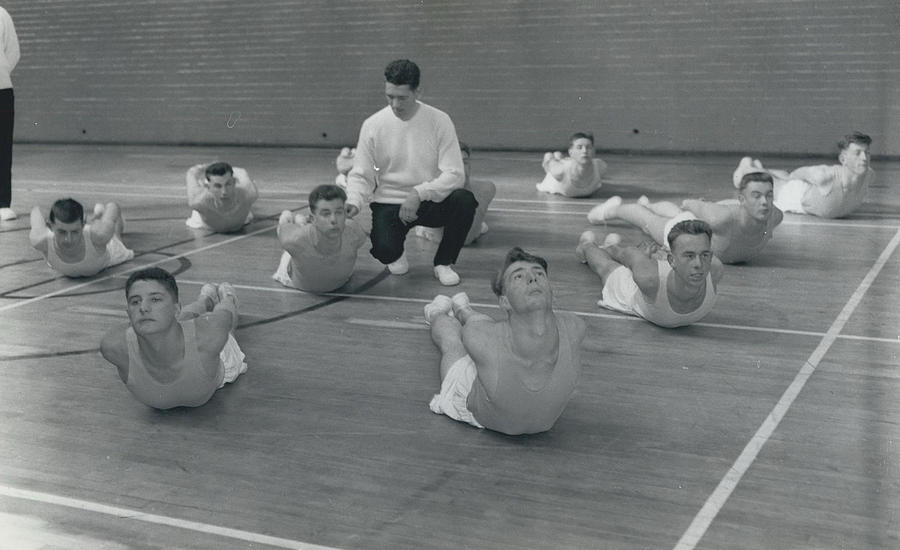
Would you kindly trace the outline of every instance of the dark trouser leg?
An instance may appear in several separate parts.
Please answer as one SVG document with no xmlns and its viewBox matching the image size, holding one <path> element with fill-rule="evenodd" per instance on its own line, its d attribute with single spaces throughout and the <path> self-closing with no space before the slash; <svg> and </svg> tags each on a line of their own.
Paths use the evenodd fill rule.
<svg viewBox="0 0 900 550">
<path fill-rule="evenodd" d="M 372 214 L 372 227 L 370 238 L 372 244 L 371 255 L 384 264 L 389 264 L 400 258 L 404 251 L 404 242 L 407 234 L 412 226 L 408 226 L 399 219 L 400 204 L 372 203 L 370 206 Z"/>
<path fill-rule="evenodd" d="M 465 189 L 457 189 L 441 202 L 423 201 L 417 213 L 418 218 L 413 225 L 422 225 L 430 227 L 444 227 L 443 237 L 434 257 L 434 265 L 451 265 L 455 263 L 474 219 L 475 212 L 478 204 L 472 192 Z"/>
<path fill-rule="evenodd" d="M 12 89 L 0 90 L 0 208 L 11 207 L 11 172 L 14 117 L 14 95 Z"/>
</svg>

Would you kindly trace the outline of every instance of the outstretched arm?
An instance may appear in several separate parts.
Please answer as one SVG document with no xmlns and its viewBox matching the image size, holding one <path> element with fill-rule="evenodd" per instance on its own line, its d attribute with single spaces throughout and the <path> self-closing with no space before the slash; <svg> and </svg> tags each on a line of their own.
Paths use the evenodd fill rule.
<svg viewBox="0 0 900 550">
<path fill-rule="evenodd" d="M 789 175 L 789 179 L 799 179 L 805 181 L 818 188 L 823 195 L 830 193 L 834 180 L 834 173 L 831 167 L 824 165 L 816 165 L 814 166 L 807 166 L 801 167 L 793 171 Z"/>
<path fill-rule="evenodd" d="M 117 223 L 121 215 L 120 209 L 115 202 L 110 202 L 105 205 L 102 216 L 99 220 L 94 221 L 91 226 L 91 240 L 95 247 L 100 248 L 104 247 L 115 234 Z"/>
<path fill-rule="evenodd" d="M 47 241 L 48 229 L 45 219 L 38 206 L 35 206 L 32 210 L 30 216 L 30 221 L 31 227 L 29 235 L 30 244 L 34 248 L 46 254 L 48 245 Z"/>
<path fill-rule="evenodd" d="M 282 248 L 287 248 L 293 245 L 302 237 L 303 233 L 302 226 L 298 225 L 294 222 L 294 213 L 288 210 L 284 210 L 281 214 L 276 229 L 277 235 Z"/>
<path fill-rule="evenodd" d="M 127 347 L 125 333 L 129 325 L 125 324 L 113 328 L 106 333 L 101 341 L 100 347 L 100 351 L 105 360 L 116 366 L 119 375 L 123 382 L 127 382 L 129 365 Z"/>
</svg>

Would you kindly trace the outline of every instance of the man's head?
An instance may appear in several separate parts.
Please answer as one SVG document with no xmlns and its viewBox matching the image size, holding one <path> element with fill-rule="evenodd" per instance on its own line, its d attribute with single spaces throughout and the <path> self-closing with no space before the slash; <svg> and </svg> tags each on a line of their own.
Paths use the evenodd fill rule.
<svg viewBox="0 0 900 550">
<path fill-rule="evenodd" d="M 498 297 L 501 308 L 509 312 L 523 313 L 531 310 L 542 309 L 550 309 L 552 304 L 552 294 L 548 278 L 548 265 L 545 259 L 526 252 L 519 247 L 514 247 L 506 255 L 502 269 L 497 272 L 492 282 L 492 289 Z"/>
<path fill-rule="evenodd" d="M 854 132 L 845 136 L 842 140 L 838 142 L 839 154 L 838 158 L 841 164 L 853 173 L 859 175 L 865 174 L 868 170 L 871 156 L 869 149 L 872 141 L 871 137 L 855 130 Z"/>
<path fill-rule="evenodd" d="M 223 162 L 216 162 L 208 166 L 205 171 L 206 186 L 216 199 L 223 200 L 227 200 L 234 196 L 235 179 L 233 175 L 233 168 L 229 163 Z"/>
<path fill-rule="evenodd" d="M 569 142 L 568 154 L 570 158 L 579 163 L 586 163 L 593 159 L 595 154 L 594 141 L 594 137 L 592 133 L 586 132 L 576 132 L 570 137 Z"/>
<path fill-rule="evenodd" d="M 667 236 L 670 250 L 668 257 L 668 261 L 677 277 L 690 286 L 699 286 L 706 280 L 711 268 L 713 253 L 711 248 L 712 230 L 707 222 L 695 219 L 680 221 L 674 225 Z"/>
<path fill-rule="evenodd" d="M 175 279 L 169 272 L 157 267 L 151 267 L 133 272 L 126 281 L 125 289 L 128 315 L 135 332 L 141 335 L 166 331 L 175 321 L 182 310 L 178 298 L 178 289 Z"/>
<path fill-rule="evenodd" d="M 84 217 L 83 207 L 79 202 L 70 198 L 66 198 L 55 201 L 50 210 L 48 223 L 48 227 L 53 233 L 57 246 L 64 249 L 74 247 L 80 244 L 83 239 Z"/>
<path fill-rule="evenodd" d="M 459 142 L 462 157 L 463 161 L 466 182 L 468 182 L 470 177 L 470 163 L 471 149 L 467 144 L 463 142 Z"/>
<path fill-rule="evenodd" d="M 410 60 L 404 59 L 399 59 L 388 64 L 384 71 L 385 81 L 385 96 L 395 116 L 404 121 L 409 121 L 419 108 L 417 103 L 420 74 L 418 66 Z"/>
<path fill-rule="evenodd" d="M 343 232 L 346 221 L 345 203 L 347 198 L 345 191 L 336 185 L 332 184 L 324 184 L 313 189 L 309 196 L 310 220 L 319 233 L 330 236 L 336 236 Z"/>
<path fill-rule="evenodd" d="M 744 175 L 741 180 L 738 189 L 738 200 L 741 205 L 753 219 L 766 222 L 773 211 L 774 191 L 774 181 L 770 174 L 762 172 L 752 172 Z"/>
</svg>

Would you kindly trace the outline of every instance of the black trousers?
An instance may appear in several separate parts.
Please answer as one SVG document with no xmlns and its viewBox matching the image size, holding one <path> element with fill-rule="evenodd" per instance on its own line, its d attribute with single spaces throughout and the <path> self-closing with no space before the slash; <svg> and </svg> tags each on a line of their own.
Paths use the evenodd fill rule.
<svg viewBox="0 0 900 550">
<path fill-rule="evenodd" d="M 11 177 L 12 154 L 14 119 L 14 98 L 13 89 L 0 90 L 0 208 L 10 207 L 12 194 Z"/>
<path fill-rule="evenodd" d="M 478 203 L 471 191 L 464 189 L 456 189 L 441 202 L 423 201 L 417 212 L 418 218 L 412 223 L 407 225 L 399 219 L 400 205 L 374 202 L 370 205 L 372 213 L 372 229 L 370 237 L 372 244 L 371 254 L 383 264 L 388 264 L 398 260 L 403 253 L 406 235 L 416 225 L 444 228 L 443 237 L 434 257 L 434 265 L 450 265 L 455 263 L 472 223 Z"/>
</svg>

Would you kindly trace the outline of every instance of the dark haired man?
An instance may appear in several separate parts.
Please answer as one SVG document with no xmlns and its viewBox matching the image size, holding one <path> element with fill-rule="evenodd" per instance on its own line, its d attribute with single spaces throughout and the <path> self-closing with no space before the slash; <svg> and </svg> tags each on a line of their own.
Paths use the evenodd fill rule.
<svg viewBox="0 0 900 550">
<path fill-rule="evenodd" d="M 328 292 L 343 286 L 353 274 L 358 250 L 366 241 L 367 235 L 355 220 L 347 219 L 345 207 L 346 193 L 334 183 L 317 186 L 308 197 L 310 214 L 308 218 L 299 214 L 295 215 L 287 210 L 282 212 L 277 229 L 278 239 L 284 251 L 278 268 L 272 278 L 286 286 L 310 292 Z"/>
<path fill-rule="evenodd" d="M 463 188 L 465 172 L 454 125 L 447 114 L 418 100 L 420 72 L 415 63 L 402 59 L 391 62 L 385 69 L 385 94 L 388 106 L 369 117 L 362 124 L 351 169 L 347 176 L 347 216 L 353 218 L 369 200 L 372 213 L 371 254 L 396 275 L 405 274 L 410 267 L 403 248 L 406 235 L 416 225 L 444 228 L 444 234 L 433 260 L 434 274 L 443 285 L 453 286 L 459 283 L 459 276 L 451 267 L 456 261 L 472 224 L 477 204 L 474 194 Z"/>
<path fill-rule="evenodd" d="M 800 167 L 789 173 L 783 170 L 765 169 L 759 160 L 744 156 L 734 174 L 735 187 L 744 173 L 754 171 L 770 173 L 774 178 L 774 202 L 777 207 L 786 212 L 814 215 L 825 218 L 840 218 L 851 214 L 864 202 L 868 188 L 874 180 L 875 174 L 870 165 L 871 156 L 870 149 L 872 138 L 860 132 L 852 132 L 837 143 L 839 165 L 816 165 Z"/>
<path fill-rule="evenodd" d="M 773 179 L 768 173 L 752 172 L 743 176 L 737 191 L 737 198 L 713 202 L 697 199 L 685 199 L 680 206 L 666 201 L 652 203 L 644 196 L 640 197 L 636 204 L 623 204 L 621 197 L 615 196 L 596 206 L 588 213 L 588 220 L 594 225 L 608 220 L 621 219 L 639 228 L 654 239 L 660 246 L 668 246 L 667 236 L 674 224 L 687 219 L 700 219 L 708 223 L 713 230 L 712 247 L 714 255 L 726 264 L 746 262 L 758 255 L 773 235 L 774 229 L 783 220 L 783 213 L 773 205 Z"/>
<path fill-rule="evenodd" d="M 258 190 L 246 171 L 242 168 L 232 166 L 225 162 L 217 162 L 207 165 L 199 164 L 192 167 L 186 172 L 186 180 L 188 203 L 193 210 L 190 218 L 186 220 L 186 225 L 194 229 L 203 229 L 225 233 L 237 231 L 253 219 L 251 207 L 258 197 Z"/>
<path fill-rule="evenodd" d="M 96 204 L 91 218 L 86 224 L 83 206 L 72 198 L 58 200 L 52 205 L 49 215 L 49 221 L 46 221 L 39 207 L 35 206 L 31 213 L 31 228 L 29 236 L 31 246 L 43 254 L 48 264 L 61 274 L 71 277 L 83 277 L 95 275 L 102 270 L 132 259 L 135 253 L 126 247 L 120 239 L 124 229 L 124 222 L 117 203 Z"/>
<path fill-rule="evenodd" d="M 552 308 L 552 293 L 545 260 L 516 247 L 508 252 L 503 266 L 493 280 L 492 287 L 507 318 L 498 321 L 473 310 L 465 293 L 459 293 L 452 298 L 440 295 L 424 308 L 425 319 L 431 326 L 431 336 L 441 355 L 440 370 L 441 390 L 430 402 L 431 411 L 477 426 L 512 435 L 537 433 L 549 430 L 563 412 L 577 384 L 581 369 L 580 345 L 585 335 L 585 323 L 572 313 L 555 313 Z"/>
<path fill-rule="evenodd" d="M 102 339 L 101 352 L 104 358 L 117 367 L 120 378 L 138 401 L 157 409 L 167 409 L 180 406 L 196 407 L 205 404 L 218 389 L 228 382 L 232 382 L 248 369 L 243 354 L 232 333 L 238 322 L 238 305 L 233 287 L 227 283 L 203 285 L 196 301 L 182 308 L 179 300 L 177 283 L 170 273 L 160 268 L 152 267 L 133 272 L 126 282 L 125 290 L 129 323 L 112 328 Z"/>
<path fill-rule="evenodd" d="M 587 197 L 601 187 L 601 178 L 606 171 L 607 165 L 604 161 L 595 157 L 594 137 L 592 133 L 586 132 L 576 132 L 569 138 L 568 156 L 564 157 L 560 151 L 545 153 L 542 165 L 546 174 L 544 180 L 536 185 L 539 191 L 573 197 Z"/>
<path fill-rule="evenodd" d="M 654 258 L 655 244 L 645 242 L 636 247 L 620 245 L 621 237 L 615 233 L 608 234 L 603 245 L 599 245 L 596 235 L 591 231 L 582 232 L 575 255 L 599 276 L 603 282 L 602 297 L 597 304 L 602 307 L 641 317 L 657 325 L 669 328 L 688 325 L 700 320 L 710 312 L 715 304 L 717 285 L 723 274 L 723 265 L 713 254 L 711 244 L 713 231 L 707 222 L 695 219 L 681 221 L 675 224 L 666 236 L 669 247 L 666 261 Z"/>
</svg>

